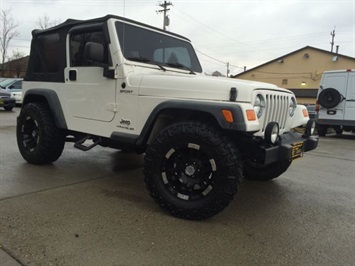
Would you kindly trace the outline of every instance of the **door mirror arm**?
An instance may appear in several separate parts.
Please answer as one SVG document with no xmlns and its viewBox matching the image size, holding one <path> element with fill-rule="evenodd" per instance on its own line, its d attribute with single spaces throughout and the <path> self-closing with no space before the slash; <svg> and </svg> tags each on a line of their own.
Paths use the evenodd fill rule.
<svg viewBox="0 0 355 266">
<path fill-rule="evenodd" d="M 114 79 L 117 78 L 116 71 L 115 69 L 109 69 L 108 67 L 104 67 L 103 74 L 103 76 L 110 79 Z"/>
</svg>

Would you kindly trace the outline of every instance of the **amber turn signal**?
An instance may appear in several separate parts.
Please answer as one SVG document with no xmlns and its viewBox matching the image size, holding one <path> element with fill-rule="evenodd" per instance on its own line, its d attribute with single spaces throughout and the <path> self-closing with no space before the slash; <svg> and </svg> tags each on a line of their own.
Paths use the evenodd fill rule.
<svg viewBox="0 0 355 266">
<path fill-rule="evenodd" d="M 222 110 L 222 112 L 223 116 L 228 123 L 233 123 L 234 121 L 234 119 L 231 111 L 229 110 Z"/>
<path fill-rule="evenodd" d="M 256 114 L 254 110 L 246 110 L 246 114 L 248 121 L 255 121 L 256 119 Z"/>
</svg>

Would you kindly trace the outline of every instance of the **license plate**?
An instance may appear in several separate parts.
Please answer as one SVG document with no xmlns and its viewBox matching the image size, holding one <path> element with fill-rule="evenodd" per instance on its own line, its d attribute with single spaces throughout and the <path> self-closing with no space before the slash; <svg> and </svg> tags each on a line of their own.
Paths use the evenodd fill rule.
<svg viewBox="0 0 355 266">
<path fill-rule="evenodd" d="M 303 142 L 300 142 L 292 144 L 292 155 L 291 153 L 292 160 L 293 160 L 303 157 Z"/>
</svg>

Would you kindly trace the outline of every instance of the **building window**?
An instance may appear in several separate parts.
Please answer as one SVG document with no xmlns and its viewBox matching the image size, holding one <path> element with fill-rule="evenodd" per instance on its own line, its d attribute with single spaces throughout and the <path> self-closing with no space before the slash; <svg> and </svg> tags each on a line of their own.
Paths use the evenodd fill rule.
<svg viewBox="0 0 355 266">
<path fill-rule="evenodd" d="M 287 79 L 283 79 L 282 81 L 282 85 L 287 85 L 288 84 L 288 80 Z"/>
</svg>

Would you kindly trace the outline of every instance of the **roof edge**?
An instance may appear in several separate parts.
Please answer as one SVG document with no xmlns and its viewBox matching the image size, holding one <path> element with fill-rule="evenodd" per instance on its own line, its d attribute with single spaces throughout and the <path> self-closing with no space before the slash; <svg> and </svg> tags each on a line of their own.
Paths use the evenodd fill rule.
<svg viewBox="0 0 355 266">
<path fill-rule="evenodd" d="M 54 31 L 65 28 L 83 24 L 95 23 L 100 22 L 104 22 L 112 18 L 122 20 L 122 21 L 134 24 L 158 31 L 162 33 L 172 35 L 176 37 L 184 39 L 190 42 L 191 42 L 191 40 L 181 35 L 168 31 L 164 31 L 164 30 L 147 24 L 137 21 L 123 17 L 110 14 L 107 15 L 102 17 L 84 20 L 71 19 L 71 17 L 62 23 L 47 29 L 34 29 L 32 32 L 32 36 L 48 33 Z"/>
<path fill-rule="evenodd" d="M 322 49 L 310 46 L 306 46 L 301 48 L 284 55 L 281 56 L 266 62 L 262 64 L 247 70 L 243 72 L 237 74 L 232 77 L 235 78 L 236 78 L 243 74 L 250 72 L 262 67 L 275 61 L 277 61 L 291 55 L 299 52 L 306 49 L 311 49 L 325 53 L 330 54 L 335 56 L 336 55 L 344 57 L 348 59 L 350 59 L 355 60 L 355 58 L 353 57 L 348 56 L 340 54 L 333 53 Z"/>
</svg>

